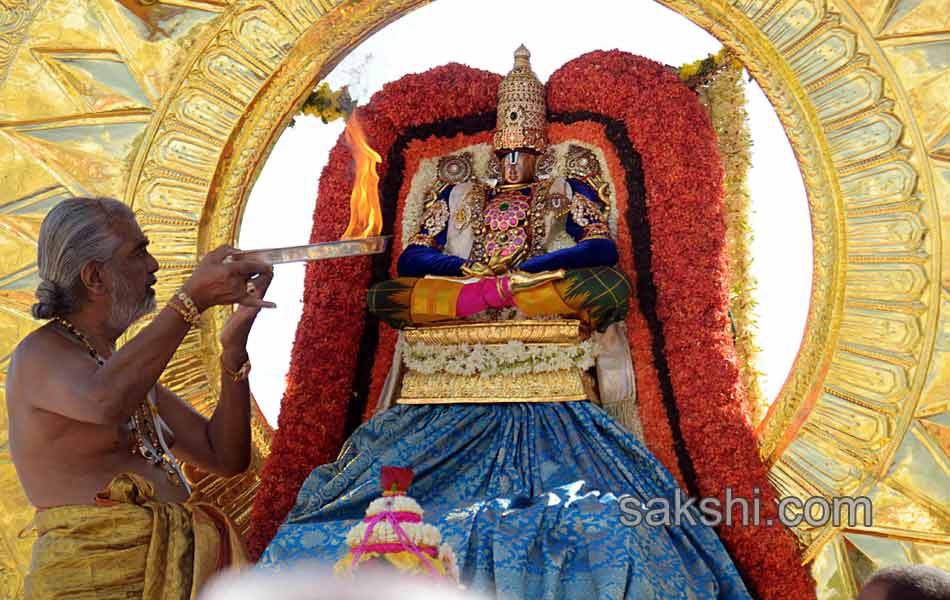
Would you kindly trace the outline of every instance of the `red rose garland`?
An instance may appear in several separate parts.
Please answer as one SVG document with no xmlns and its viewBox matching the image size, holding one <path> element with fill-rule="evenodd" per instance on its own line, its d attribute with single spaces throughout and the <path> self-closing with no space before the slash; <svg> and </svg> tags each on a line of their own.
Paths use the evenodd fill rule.
<svg viewBox="0 0 950 600">
<path fill-rule="evenodd" d="M 691 91 L 659 63 L 617 51 L 589 53 L 561 67 L 547 84 L 549 111 L 561 113 L 591 111 L 623 122 L 643 162 L 652 248 L 652 273 L 657 292 L 657 311 L 665 337 L 665 356 L 680 418 L 679 427 L 702 494 L 721 496 L 728 486 L 735 496 L 753 497 L 753 487 L 762 490 L 763 517 L 775 517 L 774 495 L 758 455 L 752 430 L 742 410 L 742 392 L 732 341 L 728 334 L 724 224 L 721 196 L 722 173 L 713 132 L 703 109 Z M 349 259 L 328 265 L 312 264 L 307 273 L 304 314 L 299 325 L 279 425 L 252 514 L 251 550 L 259 555 L 291 507 L 301 484 L 313 467 L 332 460 L 342 444 L 357 355 L 364 326 L 365 290 L 371 276 L 369 259 Z M 388 84 L 359 115 L 374 147 L 384 158 L 380 175 L 389 170 L 390 149 L 399 136 L 416 127 L 493 111 L 499 75 L 452 64 Z M 814 598 L 814 586 L 801 562 L 792 534 L 781 527 L 723 527 L 719 532 L 747 582 L 761 598 Z M 653 341 L 640 310 L 632 310 L 627 329 L 636 360 L 641 417 L 650 449 L 680 478 L 671 432 L 649 350 Z M 322 175 L 313 240 L 335 239 L 346 225 L 351 178 L 348 151 L 338 145 Z M 421 157 L 442 155 L 470 143 L 462 136 L 454 140 L 434 137 L 403 152 L 404 184 Z M 395 333 L 382 329 L 366 415 L 370 413 L 392 359 Z M 621 224 L 618 240 L 622 266 L 629 274 L 634 266 L 628 229 Z M 603 149 L 603 136 L 568 125 L 565 136 L 593 136 Z M 399 197 L 396 232 L 406 188 L 403 184 Z M 606 148 L 615 184 L 621 179 Z"/>
</svg>

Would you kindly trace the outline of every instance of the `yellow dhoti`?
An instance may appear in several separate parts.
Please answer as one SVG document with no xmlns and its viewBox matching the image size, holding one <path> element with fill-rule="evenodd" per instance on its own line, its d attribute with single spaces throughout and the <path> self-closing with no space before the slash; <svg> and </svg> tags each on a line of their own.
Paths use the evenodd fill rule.
<svg viewBox="0 0 950 600">
<path fill-rule="evenodd" d="M 240 537 L 228 519 L 212 506 L 196 502 L 170 503 L 155 501 L 153 484 L 136 474 L 119 474 L 97 498 L 97 505 L 70 505 L 38 511 L 34 523 L 39 537 L 34 544 L 31 569 L 26 581 L 25 599 L 30 600 L 97 600 L 118 599 L 169 600 L 194 598 L 201 587 L 217 570 L 247 564 L 246 555 Z"/>
</svg>

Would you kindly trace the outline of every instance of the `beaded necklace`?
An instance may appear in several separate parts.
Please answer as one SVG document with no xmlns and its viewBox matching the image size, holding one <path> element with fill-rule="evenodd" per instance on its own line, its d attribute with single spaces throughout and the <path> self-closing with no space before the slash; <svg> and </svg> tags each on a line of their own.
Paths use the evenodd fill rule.
<svg viewBox="0 0 950 600">
<path fill-rule="evenodd" d="M 150 395 L 146 395 L 136 408 L 129 420 L 128 426 L 133 435 L 133 442 L 130 448 L 130 453 L 141 455 L 146 461 L 154 466 L 162 468 L 170 482 L 178 486 L 188 487 L 174 457 L 166 448 L 160 430 L 161 424 L 156 422 L 158 415 L 158 410 Z M 100 367 L 104 366 L 105 360 L 98 352 L 85 335 L 70 322 L 61 316 L 57 316 L 53 319 L 82 344 Z"/>
</svg>

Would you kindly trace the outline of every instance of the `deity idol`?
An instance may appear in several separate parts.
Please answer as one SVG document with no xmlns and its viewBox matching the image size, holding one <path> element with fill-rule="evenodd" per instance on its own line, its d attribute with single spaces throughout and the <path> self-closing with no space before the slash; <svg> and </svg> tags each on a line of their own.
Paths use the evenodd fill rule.
<svg viewBox="0 0 950 600">
<path fill-rule="evenodd" d="M 545 149 L 545 88 L 531 70 L 528 50 L 522 46 L 515 54 L 515 67 L 501 84 L 493 146 L 499 161 L 497 185 L 488 185 L 474 181 L 439 186 L 423 211 L 420 228 L 399 258 L 398 271 L 401 277 L 372 287 L 369 299 L 370 311 L 395 327 L 457 319 L 492 308 L 516 307 L 524 316 L 576 315 L 600 332 L 626 316 L 630 286 L 623 274 L 613 268 L 619 257 L 609 231 L 606 186 L 596 185 L 595 157 L 582 154 L 575 157 L 577 177 L 540 179 L 535 177 L 539 157 Z M 564 234 L 569 235 L 570 246 L 554 249 L 564 243 Z"/>
<path fill-rule="evenodd" d="M 648 507 L 681 505 L 676 480 L 633 434 L 584 396 L 556 393 L 523 402 L 522 391 L 511 386 L 508 394 L 474 399 L 431 397 L 401 401 L 382 411 L 352 434 L 336 462 L 316 468 L 302 486 L 295 506 L 260 560 L 263 566 L 306 558 L 335 563 L 348 554 L 347 533 L 362 520 L 379 487 L 379 470 L 388 464 L 413 469 L 413 497 L 454 552 L 462 585 L 497 598 L 651 598 L 749 598 L 748 593 L 720 539 L 692 507 L 663 519 L 642 519 Z M 515 54 L 515 67 L 500 84 L 497 124 L 492 143 L 499 161 L 498 181 L 490 184 L 469 180 L 436 186 L 423 209 L 418 230 L 398 260 L 398 278 L 375 285 L 369 292 L 369 309 L 390 325 L 416 332 L 509 308 L 530 319 L 570 318 L 600 332 L 625 318 L 630 284 L 616 268 L 617 252 L 609 227 L 609 197 L 592 168 L 572 171 L 580 176 L 535 178 L 535 168 L 545 148 L 545 90 L 531 70 L 528 51 L 521 46 Z M 475 377 L 476 386 L 494 381 Z M 571 160 L 589 160 L 581 152 Z"/>
</svg>

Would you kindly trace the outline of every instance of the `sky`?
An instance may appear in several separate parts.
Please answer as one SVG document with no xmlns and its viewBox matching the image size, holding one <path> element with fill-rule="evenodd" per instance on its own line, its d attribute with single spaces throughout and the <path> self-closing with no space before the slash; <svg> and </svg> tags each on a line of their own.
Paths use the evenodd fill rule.
<svg viewBox="0 0 950 600">
<path fill-rule="evenodd" d="M 534 71 L 543 82 L 562 64 L 590 50 L 616 48 L 677 66 L 718 51 L 722 45 L 712 36 L 673 11 L 650 1 L 588 0 L 581 5 L 563 0 L 479 0 L 436 0 L 389 25 L 352 50 L 326 78 L 333 90 L 348 84 L 352 95 L 363 104 L 387 82 L 452 61 L 504 74 L 511 68 L 513 52 L 522 42 L 531 50 Z M 752 275 L 757 279 L 759 367 L 764 394 L 773 400 L 781 389 L 800 346 L 810 295 L 812 270 L 811 228 L 805 191 L 791 147 L 769 101 L 753 80 L 747 83 L 748 109 L 753 140 L 752 168 L 748 178 L 752 202 Z M 237 244 L 244 249 L 304 244 L 309 240 L 320 173 L 344 126 L 342 120 L 325 125 L 316 117 L 297 117 L 295 126 L 283 131 L 250 194 Z M 279 306 L 262 312 L 250 335 L 248 350 L 254 367 L 250 375 L 252 391 L 268 421 L 276 426 L 293 341 L 302 308 L 304 269 L 302 264 L 277 265 L 268 298 Z"/>
</svg>

